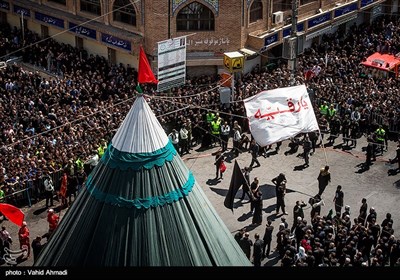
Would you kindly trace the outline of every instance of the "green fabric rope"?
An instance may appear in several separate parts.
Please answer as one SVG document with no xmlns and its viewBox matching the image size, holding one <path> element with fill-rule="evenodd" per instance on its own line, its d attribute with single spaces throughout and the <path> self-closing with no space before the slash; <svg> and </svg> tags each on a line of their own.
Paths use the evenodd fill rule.
<svg viewBox="0 0 400 280">
<path fill-rule="evenodd" d="M 171 162 L 177 153 L 171 141 L 168 141 L 168 144 L 164 147 L 153 152 L 145 153 L 131 153 L 119 151 L 110 144 L 101 159 L 102 162 L 108 167 L 113 169 L 117 168 L 121 170 L 125 170 L 130 169 L 137 171 L 141 168 L 150 169 L 156 166 L 160 167 L 164 165 L 166 161 Z"/>
<path fill-rule="evenodd" d="M 162 195 L 150 197 L 142 198 L 129 199 L 112 194 L 105 193 L 97 189 L 95 185 L 92 183 L 92 179 L 89 175 L 89 177 L 86 184 L 86 188 L 93 197 L 98 200 L 104 202 L 108 204 L 115 205 L 119 207 L 125 207 L 130 208 L 134 207 L 138 209 L 144 208 L 147 209 L 151 207 L 157 207 L 162 206 L 168 203 L 172 203 L 177 201 L 181 198 L 188 195 L 188 194 L 192 189 L 194 185 L 195 181 L 193 174 L 189 172 L 188 178 L 184 185 L 178 187 L 174 190 Z"/>
</svg>

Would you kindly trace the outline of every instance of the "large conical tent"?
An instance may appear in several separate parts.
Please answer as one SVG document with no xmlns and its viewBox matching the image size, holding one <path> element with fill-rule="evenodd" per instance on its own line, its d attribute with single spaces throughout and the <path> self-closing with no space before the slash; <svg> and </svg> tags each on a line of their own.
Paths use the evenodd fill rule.
<svg viewBox="0 0 400 280">
<path fill-rule="evenodd" d="M 143 96 L 139 96 L 117 132 L 100 162 L 89 176 L 85 187 L 63 218 L 59 226 L 35 262 L 35 266 L 233 266 L 246 266 L 250 263 L 196 181 L 193 175 L 180 158 Z"/>
</svg>

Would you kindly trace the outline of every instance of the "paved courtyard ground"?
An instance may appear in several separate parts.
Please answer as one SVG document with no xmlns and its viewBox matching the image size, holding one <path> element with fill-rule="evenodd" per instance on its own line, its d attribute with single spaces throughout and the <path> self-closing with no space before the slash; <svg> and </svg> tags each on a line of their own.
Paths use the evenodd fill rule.
<svg viewBox="0 0 400 280">
<path fill-rule="evenodd" d="M 249 203 L 242 204 L 239 200 L 241 193 L 241 189 L 236 197 L 233 212 L 224 206 L 223 202 L 228 191 L 234 160 L 229 152 L 226 156 L 227 169 L 222 180 L 212 180 L 215 176 L 214 157 L 210 154 L 218 149 L 218 147 L 199 152 L 194 149 L 191 154 L 183 157 L 186 164 L 192 171 L 199 184 L 232 234 L 241 228 L 246 227 L 252 239 L 257 231 L 263 237 L 266 220 L 271 219 L 275 228 L 273 234 L 274 238 L 282 216 L 275 216 L 275 188 L 270 180 L 280 173 L 285 173 L 288 181 L 287 186 L 288 190 L 285 198 L 287 207 L 287 221 L 291 227 L 293 221 L 292 216 L 293 208 L 297 199 L 306 201 L 318 192 L 317 179 L 319 169 L 326 164 L 324 151 L 320 147 L 310 159 L 310 166 L 304 170 L 300 166 L 304 163 L 304 159 L 291 155 L 285 156 L 284 152 L 288 150 L 288 142 L 284 141 L 278 154 L 270 153 L 268 158 L 260 157 L 261 167 L 254 168 L 250 177 L 252 181 L 255 175 L 259 178 L 263 194 L 263 220 L 262 225 L 255 227 L 251 226 L 252 215 L 249 213 L 250 207 Z M 362 197 L 367 198 L 368 206 L 374 206 L 377 212 L 377 219 L 380 225 L 387 212 L 392 213 L 396 238 L 400 238 L 400 213 L 399 209 L 400 193 L 400 174 L 388 177 L 388 170 L 396 167 L 388 164 L 388 159 L 395 157 L 396 142 L 389 142 L 389 150 L 373 164 L 368 171 L 360 172 L 360 164 L 365 161 L 365 154 L 361 149 L 367 145 L 365 139 L 359 139 L 357 148 L 349 151 L 344 151 L 339 147 L 326 147 L 325 151 L 332 176 L 332 181 L 323 194 L 325 205 L 322 209 L 322 215 L 326 215 L 330 209 L 334 209 L 333 201 L 336 186 L 340 184 L 343 188 L 345 205 L 351 206 L 351 221 L 358 215 Z M 30 231 L 31 240 L 38 235 L 43 235 L 47 230 L 46 211 L 43 200 L 29 208 L 23 208 Z M 18 249 L 17 233 L 18 227 L 8 221 L 3 221 L 14 239 L 13 249 Z M 236 159 L 242 168 L 249 165 L 251 161 L 251 153 L 243 152 Z M 272 266 L 279 266 L 277 255 L 274 251 L 270 257 L 264 260 L 263 265 Z M 23 262 L 18 266 L 32 266 L 33 260 L 32 256 L 27 260 Z M 306 206 L 304 213 L 310 222 L 310 206 Z M 61 211 L 61 218 L 65 215 L 66 210 Z M 275 237 L 271 248 L 275 247 L 276 242 Z M 337 145 L 341 141 L 337 140 Z"/>
</svg>

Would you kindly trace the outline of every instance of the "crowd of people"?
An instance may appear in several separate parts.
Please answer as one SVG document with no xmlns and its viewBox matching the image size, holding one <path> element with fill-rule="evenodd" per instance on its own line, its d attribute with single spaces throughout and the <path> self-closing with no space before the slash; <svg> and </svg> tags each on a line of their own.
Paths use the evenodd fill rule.
<svg viewBox="0 0 400 280">
<path fill-rule="evenodd" d="M 256 266 L 260 266 L 263 259 L 270 257 L 272 239 L 276 237 L 276 247 L 271 249 L 279 259 L 282 267 L 319 267 L 323 266 L 332 267 L 367 267 L 400 266 L 400 239 L 395 238 L 393 226 L 393 221 L 391 213 L 386 213 L 385 218 L 381 213 L 378 218 L 377 210 L 373 207 L 368 207 L 367 198 L 362 198 L 359 212 L 352 212 L 350 206 L 346 205 L 342 214 L 342 209 L 344 205 L 344 194 L 342 190 L 342 186 L 338 185 L 333 200 L 335 207 L 335 215 L 332 209 L 324 216 L 322 210 L 325 205 L 319 193 L 309 199 L 308 203 L 297 200 L 292 212 L 293 218 L 293 226 L 289 226 L 284 215 L 292 215 L 285 212 L 284 193 L 286 186 L 286 176 L 282 173 L 271 180 L 276 186 L 276 212 L 277 218 L 281 207 L 283 212 L 278 230 L 274 230 L 271 219 L 267 221 L 264 235 L 261 240 L 256 232 L 254 243 L 245 227 L 235 234 L 235 239 L 246 255 Z M 306 217 L 305 209 L 310 209 L 310 218 Z"/>
<path fill-rule="evenodd" d="M 21 56 L 24 62 L 57 75 L 49 78 L 42 77 L 39 72 L 30 72 L 12 64 L 0 72 L 1 108 L 0 112 L 2 120 L 0 144 L 1 184 L 6 186 L 5 191 L 7 196 L 21 186 L 6 188 L 16 182 L 33 181 L 41 177 L 44 166 L 52 172 L 73 165 L 78 161 L 84 161 L 95 155 L 104 142 L 108 143 L 132 104 L 130 99 L 134 97 L 137 73 L 130 65 L 111 65 L 104 57 L 89 55 L 86 51 L 55 41 L 52 37 L 36 44 L 41 38 L 31 30 L 26 30 L 23 42 L 21 30 L 1 24 L 0 57 L 10 53 Z M 352 26 L 348 34 L 336 33 L 324 36 L 322 44 L 311 46 L 299 59 L 299 73 L 296 77 L 297 83 L 306 83 L 310 94 L 317 103 L 315 112 L 320 113 L 321 100 L 335 106 L 335 119 L 343 120 L 357 112 L 360 130 L 370 132 L 373 127 L 369 123 L 372 115 L 384 125 L 393 127 L 397 125 L 399 100 L 398 80 L 393 78 L 386 79 L 369 76 L 360 64 L 365 57 L 377 51 L 394 53 L 400 49 L 399 21 L 394 18 L 383 17 L 369 25 Z M 155 96 L 148 101 L 168 134 L 173 129 L 180 131 L 184 126 L 190 137 L 175 145 L 186 154 L 193 145 L 201 143 L 205 147 L 233 135 L 220 130 L 224 123 L 231 126 L 236 121 L 242 129 L 241 133 L 248 131 L 242 99 L 257 93 L 261 90 L 289 86 L 289 73 L 283 60 L 274 71 L 260 66 L 236 81 L 236 102 L 229 104 L 221 104 L 218 91 L 219 76 L 188 77 L 185 85 L 172 90 L 172 94 L 161 102 Z M 306 82 L 303 72 L 317 67 L 318 71 Z M 214 119 L 206 118 L 209 112 L 219 115 Z M 145 88 L 150 97 L 155 88 Z M 178 141 L 183 139 L 181 131 Z"/>
<path fill-rule="evenodd" d="M 22 57 L 23 62 L 33 65 L 40 71 L 29 71 L 17 65 L 9 65 L 0 71 L 0 115 L 1 121 L 0 154 L 0 182 L 2 199 L 14 205 L 13 193 L 29 186 L 39 199 L 46 191 L 42 179 L 45 174 L 62 170 L 66 177 L 76 178 L 86 162 L 94 157 L 100 158 L 131 106 L 135 95 L 137 72 L 131 65 L 111 64 L 103 57 L 89 54 L 84 50 L 67 45 L 50 38 L 44 41 L 32 31 L 25 29 L 24 40 L 20 30 L 3 23 L 0 27 L 0 58 L 10 54 Z M 344 139 L 348 138 L 355 141 L 359 134 L 351 132 L 374 133 L 376 140 L 383 140 L 377 131 L 381 128 L 397 133 L 400 106 L 399 80 L 392 77 L 376 77 L 359 63 L 376 51 L 395 54 L 400 51 L 400 20 L 396 17 L 380 17 L 371 24 L 353 25 L 347 34 L 339 33 L 323 35 L 322 44 L 312 46 L 299 57 L 298 73 L 295 77 L 297 84 L 306 83 L 323 132 L 333 135 L 343 133 Z M 235 156 L 252 141 L 245 134 L 249 129 L 242 100 L 263 90 L 290 86 L 290 73 L 284 61 L 279 60 L 275 69 L 258 66 L 250 72 L 239 77 L 235 84 L 235 103 L 221 104 L 218 90 L 220 79 L 218 75 L 188 77 L 184 86 L 172 89 L 170 94 L 154 94 L 155 88 L 151 86 L 144 88 L 149 97 L 148 102 L 180 154 L 190 153 L 192 147 L 200 143 L 205 148 L 220 144 L 225 152 L 230 136 L 233 141 Z M 310 233 L 319 236 L 330 220 L 313 217 L 312 225 L 317 225 Z M 368 232 L 369 224 L 364 223 L 355 229 L 342 230 L 344 235 L 353 237 Z M 311 242 L 319 250 L 324 246 L 319 238 Z M 82 178 L 73 180 L 75 189 L 82 185 Z M 258 151 L 252 151 L 253 163 L 258 165 L 257 156 Z M 40 74 L 42 70 L 53 75 L 47 77 Z M 303 75 L 311 70 L 313 75 Z M 352 253 L 354 247 L 348 248 Z"/>
</svg>

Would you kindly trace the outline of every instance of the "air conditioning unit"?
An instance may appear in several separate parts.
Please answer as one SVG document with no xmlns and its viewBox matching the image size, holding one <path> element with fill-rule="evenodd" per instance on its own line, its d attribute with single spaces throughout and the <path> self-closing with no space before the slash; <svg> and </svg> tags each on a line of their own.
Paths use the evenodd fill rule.
<svg viewBox="0 0 400 280">
<path fill-rule="evenodd" d="M 282 11 L 278 11 L 278 12 L 273 13 L 273 17 L 272 20 L 273 24 L 279 24 L 283 22 L 284 20 L 284 13 Z"/>
</svg>

